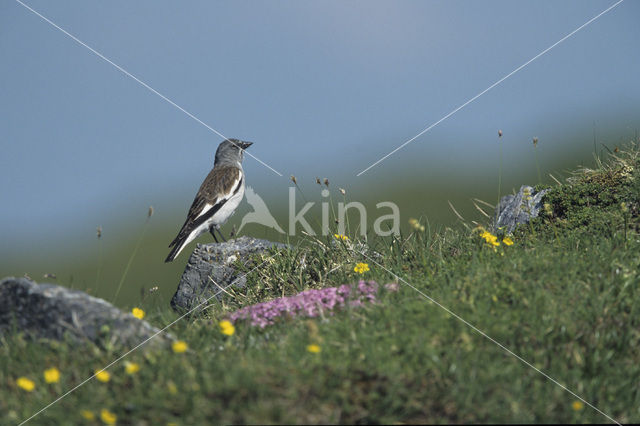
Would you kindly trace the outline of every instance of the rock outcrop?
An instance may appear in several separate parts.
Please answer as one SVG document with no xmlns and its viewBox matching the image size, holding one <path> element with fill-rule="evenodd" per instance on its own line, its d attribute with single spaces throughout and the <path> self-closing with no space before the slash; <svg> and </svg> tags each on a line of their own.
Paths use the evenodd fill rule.
<svg viewBox="0 0 640 426">
<path fill-rule="evenodd" d="M 204 303 L 216 297 L 221 299 L 224 289 L 231 286 L 242 288 L 247 284 L 245 274 L 237 272 L 232 264 L 238 260 L 246 264 L 251 256 L 257 253 L 263 252 L 273 247 L 284 249 L 286 245 L 265 240 L 242 236 L 242 237 L 222 243 L 198 244 L 189 259 L 177 289 L 171 301 L 172 308 L 180 312 L 203 307 Z"/>
<path fill-rule="evenodd" d="M 532 219 L 537 217 L 543 205 L 542 200 L 544 196 L 549 190 L 547 189 L 537 192 L 530 186 L 523 185 L 517 194 L 504 196 L 499 202 L 497 220 L 494 220 L 493 230 L 501 229 L 508 233 L 512 232 L 518 225 L 527 223 Z"/>
<path fill-rule="evenodd" d="M 11 277 L 0 280 L 0 334 L 22 332 L 29 337 L 63 340 L 68 338 L 75 341 L 90 341 L 100 345 L 108 344 L 132 347 L 159 333 L 146 344 L 154 345 L 167 341 L 168 336 L 145 321 L 135 318 L 132 314 L 124 312 L 102 299 L 91 296 L 83 292 L 52 284 L 39 284 L 26 278 L 15 278 Z"/>
</svg>

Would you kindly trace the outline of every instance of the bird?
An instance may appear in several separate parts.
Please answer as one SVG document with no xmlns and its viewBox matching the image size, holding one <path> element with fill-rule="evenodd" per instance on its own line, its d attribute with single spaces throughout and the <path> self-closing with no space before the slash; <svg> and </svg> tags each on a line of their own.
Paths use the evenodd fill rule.
<svg viewBox="0 0 640 426">
<path fill-rule="evenodd" d="M 244 151 L 254 143 L 235 139 L 225 139 L 217 148 L 214 161 L 214 166 L 200 187 L 188 212 L 186 220 L 175 239 L 169 244 L 170 252 L 164 262 L 172 262 L 180 253 L 184 247 L 203 233 L 210 232 L 217 244 L 216 230 L 224 242 L 227 242 L 220 230 L 220 226 L 224 224 L 235 211 L 244 196 L 245 186 L 245 178 L 242 163 Z"/>
</svg>

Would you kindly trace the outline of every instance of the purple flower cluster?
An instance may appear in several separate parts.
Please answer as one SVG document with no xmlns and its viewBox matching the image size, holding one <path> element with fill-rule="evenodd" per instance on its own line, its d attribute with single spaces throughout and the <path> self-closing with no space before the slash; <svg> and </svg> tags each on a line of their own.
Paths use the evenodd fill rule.
<svg viewBox="0 0 640 426">
<path fill-rule="evenodd" d="M 316 317 L 324 313 L 331 313 L 336 308 L 342 308 L 346 306 L 360 307 L 367 303 L 375 303 L 379 287 L 375 281 L 367 281 L 361 280 L 356 286 L 345 285 L 317 290 L 315 289 L 307 290 L 293 296 L 279 298 L 268 302 L 264 302 L 245 307 L 232 313 L 228 319 L 234 323 L 239 320 L 250 320 L 251 325 L 263 328 L 274 323 L 277 318 L 291 316 Z M 398 283 L 391 283 L 384 286 L 388 291 L 398 291 Z"/>
</svg>

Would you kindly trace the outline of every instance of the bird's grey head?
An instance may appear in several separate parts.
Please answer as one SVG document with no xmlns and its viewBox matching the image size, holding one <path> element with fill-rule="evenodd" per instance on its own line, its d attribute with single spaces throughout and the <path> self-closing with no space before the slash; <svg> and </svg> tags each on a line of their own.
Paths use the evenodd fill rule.
<svg viewBox="0 0 640 426">
<path fill-rule="evenodd" d="M 222 164 L 227 164 L 239 166 L 243 159 L 244 150 L 253 144 L 252 142 L 248 142 L 235 139 L 227 139 L 218 146 L 215 156 L 215 165 Z"/>
</svg>

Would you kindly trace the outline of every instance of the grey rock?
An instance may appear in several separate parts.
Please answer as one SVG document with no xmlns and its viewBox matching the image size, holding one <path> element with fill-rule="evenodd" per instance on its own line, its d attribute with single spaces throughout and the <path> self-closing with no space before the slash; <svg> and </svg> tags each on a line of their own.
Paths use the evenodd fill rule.
<svg viewBox="0 0 640 426">
<path fill-rule="evenodd" d="M 74 341 L 90 341 L 100 345 L 136 346 L 160 331 L 129 313 L 124 312 L 102 299 L 91 296 L 83 292 L 52 284 L 39 284 L 29 279 L 9 277 L 0 281 L 0 335 L 16 332 L 23 332 L 27 337 L 61 340 L 68 338 Z M 167 341 L 167 335 L 161 333 L 147 343 L 154 345 Z"/>
<path fill-rule="evenodd" d="M 224 293 L 224 289 L 231 286 L 242 288 L 247 284 L 245 275 L 236 271 L 232 264 L 238 260 L 246 264 L 250 257 L 254 254 L 266 251 L 272 247 L 284 249 L 286 245 L 252 237 L 242 236 L 242 237 L 223 243 L 197 244 L 196 248 L 191 255 L 184 271 L 177 289 L 171 301 L 172 308 L 177 311 L 197 310 L 205 306 L 205 303 L 215 297 L 220 299 Z"/>
<path fill-rule="evenodd" d="M 493 228 L 495 230 L 502 228 L 505 232 L 510 233 L 519 225 L 528 223 L 532 219 L 537 217 L 543 205 L 542 200 L 544 196 L 549 190 L 547 189 L 537 192 L 531 186 L 523 185 L 516 195 L 509 195 L 502 197 L 499 204 L 497 221 L 495 221 Z"/>
</svg>

